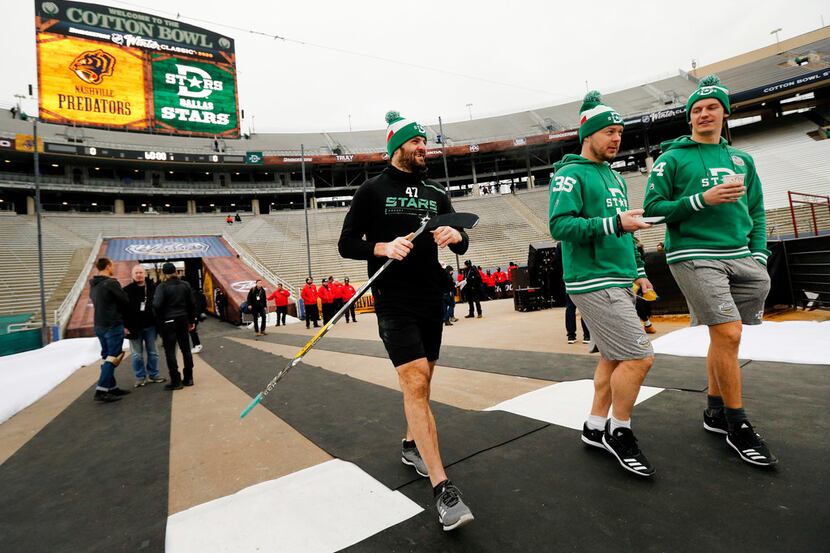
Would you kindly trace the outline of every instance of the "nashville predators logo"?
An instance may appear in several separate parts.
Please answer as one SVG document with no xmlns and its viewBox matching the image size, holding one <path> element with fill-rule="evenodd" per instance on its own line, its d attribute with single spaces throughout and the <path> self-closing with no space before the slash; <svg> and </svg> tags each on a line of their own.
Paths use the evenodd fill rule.
<svg viewBox="0 0 830 553">
<path fill-rule="evenodd" d="M 97 85 L 101 83 L 105 77 L 113 75 L 116 60 L 114 56 L 100 49 L 93 51 L 87 51 L 82 53 L 74 59 L 69 68 L 83 81 L 90 84 Z"/>
</svg>

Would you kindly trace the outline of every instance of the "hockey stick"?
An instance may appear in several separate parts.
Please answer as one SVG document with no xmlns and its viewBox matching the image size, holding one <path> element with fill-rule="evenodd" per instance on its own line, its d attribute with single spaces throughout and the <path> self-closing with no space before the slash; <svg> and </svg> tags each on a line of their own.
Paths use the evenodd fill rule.
<svg viewBox="0 0 830 553">
<path fill-rule="evenodd" d="M 390 258 L 371 276 L 367 282 L 358 289 L 353 297 L 343 305 L 340 309 L 318 332 L 291 360 L 249 404 L 240 414 L 240 418 L 243 418 L 267 396 L 275 387 L 278 382 L 295 366 L 301 362 L 304 356 L 338 321 L 345 313 L 366 291 L 372 284 L 394 260 Z M 444 226 L 469 229 L 475 227 L 479 220 L 477 215 L 470 213 L 447 213 L 424 220 L 421 226 L 407 237 L 411 242 L 425 231 Z"/>
</svg>

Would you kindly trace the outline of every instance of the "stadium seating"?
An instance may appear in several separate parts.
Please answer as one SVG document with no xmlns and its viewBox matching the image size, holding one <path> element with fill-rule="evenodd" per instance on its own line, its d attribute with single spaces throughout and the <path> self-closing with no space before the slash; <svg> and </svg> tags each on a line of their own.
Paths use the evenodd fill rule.
<svg viewBox="0 0 830 553">
<path fill-rule="evenodd" d="M 0 267 L 0 314 L 36 313 L 36 318 L 40 319 L 40 312 L 37 239 L 37 230 L 34 218 L 22 216 L 0 216 L 0 258 L 4 259 Z M 44 220 L 42 227 L 45 294 L 47 302 L 47 321 L 52 322 L 53 313 L 66 296 L 80 273 L 89 254 L 92 241 L 88 241 L 62 228 L 53 226 Z"/>
</svg>

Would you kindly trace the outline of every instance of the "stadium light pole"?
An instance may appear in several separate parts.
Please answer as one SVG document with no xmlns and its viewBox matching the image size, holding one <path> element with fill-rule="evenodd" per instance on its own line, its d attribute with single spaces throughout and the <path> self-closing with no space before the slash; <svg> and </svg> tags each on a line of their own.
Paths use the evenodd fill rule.
<svg viewBox="0 0 830 553">
<path fill-rule="evenodd" d="M 305 227 L 307 250 L 307 259 L 308 277 L 312 277 L 312 271 L 310 249 L 310 238 L 308 220 L 307 200 L 306 181 L 305 159 L 304 150 L 304 144 L 301 144 L 301 171 L 303 186 L 303 207 L 304 211 Z"/>
<path fill-rule="evenodd" d="M 33 118 L 34 165 L 35 197 L 35 204 L 37 228 L 37 241 L 40 295 L 41 319 L 42 317 L 41 330 L 42 346 L 48 345 L 48 333 L 46 315 L 45 291 L 43 258 L 41 216 L 40 178 L 37 117 Z"/>
</svg>

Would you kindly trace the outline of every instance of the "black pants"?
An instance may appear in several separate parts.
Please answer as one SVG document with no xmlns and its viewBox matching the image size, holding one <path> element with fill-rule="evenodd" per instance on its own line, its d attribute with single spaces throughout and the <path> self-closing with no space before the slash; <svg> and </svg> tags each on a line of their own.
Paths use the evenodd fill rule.
<svg viewBox="0 0 830 553">
<path fill-rule="evenodd" d="M 336 313 L 335 307 L 334 303 L 322 303 L 323 315 L 323 324 L 327 324 L 333 317 Z"/>
<path fill-rule="evenodd" d="M 287 305 L 285 306 L 277 306 L 277 317 L 276 326 L 281 326 L 279 324 L 286 325 Z"/>
<path fill-rule="evenodd" d="M 266 328 L 266 310 L 262 308 L 254 308 L 252 311 L 255 332 L 264 332 Z M 261 326 L 258 325 L 260 319 L 261 321 Z"/>
<path fill-rule="evenodd" d="M 332 316 L 338 312 L 342 308 L 345 303 L 343 299 L 342 298 L 338 298 L 333 300 L 333 309 Z"/>
<path fill-rule="evenodd" d="M 576 306 L 571 299 L 569 295 L 566 295 L 566 301 L 565 320 L 567 336 L 568 340 L 576 340 Z M 583 318 L 580 318 L 584 340 L 590 340 L 590 333 Z"/>
<path fill-rule="evenodd" d="M 306 327 L 309 328 L 312 321 L 315 327 L 318 327 L 318 321 L 319 317 L 317 303 L 313 304 L 309 304 L 305 305 L 305 313 Z"/>
<path fill-rule="evenodd" d="M 467 301 L 469 309 L 469 313 L 468 316 L 472 316 L 474 313 L 474 306 L 476 310 L 478 315 L 482 315 L 482 311 L 480 301 L 479 292 L 472 290 L 467 290 Z"/>
<path fill-rule="evenodd" d="M 218 317 L 220 321 L 224 321 L 226 317 L 225 316 L 225 304 L 223 303 L 216 303 L 215 310 Z"/>
<path fill-rule="evenodd" d="M 181 349 L 184 364 L 183 371 L 183 379 L 186 381 L 193 379 L 193 359 L 191 351 L 187 317 L 184 316 L 163 322 L 160 329 L 165 356 L 170 378 L 172 384 L 177 384 L 182 382 L 182 375 L 179 373 L 176 355 L 176 345 Z"/>
<path fill-rule="evenodd" d="M 355 305 L 351 304 L 345 313 L 345 314 L 346 321 L 348 324 L 350 316 L 352 321 L 356 322 L 355 313 Z"/>
<path fill-rule="evenodd" d="M 640 320 L 644 322 L 650 319 L 652 312 L 651 306 L 649 302 L 645 301 L 642 297 L 638 295 L 636 299 L 635 308 L 637 313 Z"/>
<path fill-rule="evenodd" d="M 198 329 L 198 322 L 196 322 L 193 330 L 189 332 L 190 338 L 194 347 L 200 345 L 200 340 L 197 329 Z"/>
</svg>

